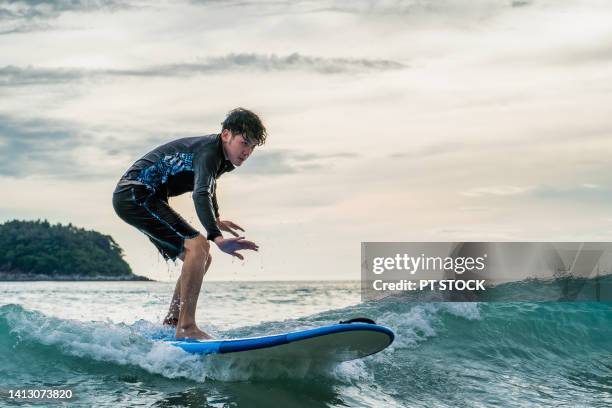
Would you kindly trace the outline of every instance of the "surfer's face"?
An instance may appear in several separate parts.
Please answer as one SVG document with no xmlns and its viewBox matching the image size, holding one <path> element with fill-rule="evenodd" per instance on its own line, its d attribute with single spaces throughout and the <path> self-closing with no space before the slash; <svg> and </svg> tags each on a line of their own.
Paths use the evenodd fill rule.
<svg viewBox="0 0 612 408">
<path fill-rule="evenodd" d="M 240 166 L 252 153 L 256 145 L 255 143 L 249 141 L 240 134 L 232 134 L 228 129 L 224 129 L 221 135 L 225 153 L 228 159 L 235 166 Z"/>
</svg>

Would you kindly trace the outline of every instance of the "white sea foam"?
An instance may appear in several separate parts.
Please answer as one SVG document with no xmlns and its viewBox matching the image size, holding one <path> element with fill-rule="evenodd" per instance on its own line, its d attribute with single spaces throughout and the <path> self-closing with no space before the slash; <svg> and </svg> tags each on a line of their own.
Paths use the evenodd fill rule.
<svg viewBox="0 0 612 408">
<path fill-rule="evenodd" d="M 206 368 L 201 364 L 198 356 L 192 355 L 168 345 L 150 340 L 142 336 L 143 324 L 135 328 L 122 324 L 114 324 L 106 322 L 86 322 L 48 317 L 38 312 L 28 312 L 19 307 L 13 307 L 5 316 L 13 334 L 24 342 L 33 342 L 57 347 L 64 354 L 101 361 L 105 361 L 123 365 L 137 366 L 151 373 L 159 374 L 169 378 L 183 377 L 198 381 L 204 380 L 207 376 Z"/>
<path fill-rule="evenodd" d="M 312 376 L 326 376 L 348 378 L 353 378 L 357 370 L 351 371 L 350 365 L 345 369 L 336 370 L 332 367 L 306 360 L 294 361 L 270 361 L 229 354 L 202 356 L 191 354 L 159 341 L 150 340 L 151 337 L 172 334 L 159 325 L 141 320 L 130 326 L 108 322 L 83 322 L 75 320 L 48 317 L 38 312 L 26 311 L 18 306 L 10 306 L 4 315 L 9 325 L 12 334 L 17 336 L 22 342 L 36 343 L 55 347 L 65 354 L 95 360 L 140 367 L 148 372 L 170 378 L 185 378 L 200 382 L 210 379 L 225 381 L 242 381 L 254 379 L 301 378 Z"/>
<path fill-rule="evenodd" d="M 465 318 L 469 320 L 480 320 L 481 318 L 480 312 L 479 303 L 467 302 L 460 302 L 452 303 L 444 303 L 440 305 L 441 309 L 447 312 L 456 316 Z"/>
<path fill-rule="evenodd" d="M 418 343 L 436 335 L 441 326 L 441 313 L 447 313 L 471 320 L 475 320 L 480 319 L 480 311 L 477 303 L 414 303 L 408 308 L 403 307 L 399 310 L 395 311 L 388 311 L 384 313 L 377 318 L 377 322 L 390 328 L 395 332 L 396 336 L 394 341 L 388 350 L 391 352 L 395 349 L 415 347 Z M 400 305 L 408 307 L 405 303 Z M 385 352 L 380 356 L 384 358 Z"/>
</svg>

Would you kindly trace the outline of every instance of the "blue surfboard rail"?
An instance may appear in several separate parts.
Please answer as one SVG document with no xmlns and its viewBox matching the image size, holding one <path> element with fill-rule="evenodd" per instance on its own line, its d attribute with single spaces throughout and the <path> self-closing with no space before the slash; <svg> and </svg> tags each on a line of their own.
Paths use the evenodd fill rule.
<svg viewBox="0 0 612 408">
<path fill-rule="evenodd" d="M 287 333 L 265 336 L 237 339 L 209 340 L 202 341 L 187 339 L 182 340 L 170 339 L 160 339 L 187 352 L 197 354 L 221 354 L 238 352 L 261 349 L 272 347 L 331 334 L 355 331 L 362 331 L 379 332 L 387 335 L 389 339 L 388 347 L 394 340 L 395 336 L 392 330 L 386 327 L 377 324 L 361 323 L 351 323 L 349 324 L 337 324 Z"/>
</svg>

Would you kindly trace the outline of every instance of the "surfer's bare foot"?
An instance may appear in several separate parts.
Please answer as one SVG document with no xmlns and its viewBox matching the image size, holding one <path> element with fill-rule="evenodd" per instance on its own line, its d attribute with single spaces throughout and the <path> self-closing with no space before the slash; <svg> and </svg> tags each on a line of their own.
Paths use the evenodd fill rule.
<svg viewBox="0 0 612 408">
<path fill-rule="evenodd" d="M 193 325 L 194 326 L 182 327 L 177 327 L 175 338 L 178 339 L 187 339 L 208 340 L 213 338 L 206 333 L 200 330 L 197 326 Z"/>
</svg>

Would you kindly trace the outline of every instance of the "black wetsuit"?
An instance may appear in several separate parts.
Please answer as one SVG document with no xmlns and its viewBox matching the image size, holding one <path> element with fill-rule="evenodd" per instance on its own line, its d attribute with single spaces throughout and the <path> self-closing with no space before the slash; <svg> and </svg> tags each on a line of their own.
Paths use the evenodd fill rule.
<svg viewBox="0 0 612 408">
<path fill-rule="evenodd" d="M 168 205 L 168 197 L 177 196 L 191 190 L 198 218 L 207 231 L 207 237 L 210 241 L 221 235 L 216 219 L 219 215 L 216 197 L 216 179 L 225 172 L 231 171 L 235 168 L 225 156 L 221 141 L 220 134 L 178 139 L 158 147 L 134 163 L 121 178 L 113 194 L 113 206 L 120 218 L 137 228 L 148 236 L 165 258 L 175 259 L 183 250 L 184 240 L 198 235 L 198 231 L 192 227 Z"/>
</svg>

